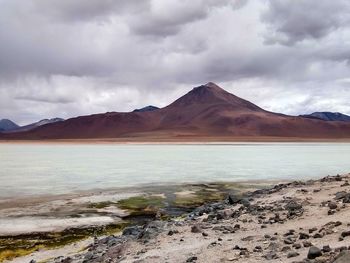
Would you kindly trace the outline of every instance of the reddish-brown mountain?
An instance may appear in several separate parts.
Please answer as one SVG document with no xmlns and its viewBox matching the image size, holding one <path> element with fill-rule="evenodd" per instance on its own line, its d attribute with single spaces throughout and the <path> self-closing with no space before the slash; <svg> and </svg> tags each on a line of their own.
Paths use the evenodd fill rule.
<svg viewBox="0 0 350 263">
<path fill-rule="evenodd" d="M 126 139 L 136 138 L 143 140 L 160 138 L 165 139 L 187 138 L 190 140 L 196 137 L 209 138 L 227 138 L 233 140 L 240 137 L 282 137 L 305 138 L 350 138 L 350 123 L 342 122 L 329 122 L 321 120 L 289 116 L 266 111 L 251 103 L 227 92 L 213 83 L 209 83 L 195 88 L 171 104 L 163 108 L 150 111 L 140 111 L 125 113 L 114 112 L 73 118 L 61 122 L 45 125 L 30 131 L 10 134 L 1 134 L 0 138 L 7 139 L 78 139 L 101 138 L 122 138 Z"/>
</svg>

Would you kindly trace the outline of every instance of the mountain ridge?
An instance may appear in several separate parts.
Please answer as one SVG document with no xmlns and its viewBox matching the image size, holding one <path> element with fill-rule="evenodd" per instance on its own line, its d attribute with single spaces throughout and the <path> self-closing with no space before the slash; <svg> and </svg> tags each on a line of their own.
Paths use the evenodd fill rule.
<svg viewBox="0 0 350 263">
<path fill-rule="evenodd" d="M 337 112 L 315 112 L 311 114 L 299 115 L 300 116 L 306 118 L 311 118 L 318 119 L 326 121 L 341 121 L 350 122 L 350 116 Z"/>
<path fill-rule="evenodd" d="M 0 134 L 1 139 L 83 139 L 106 138 L 117 138 L 147 140 L 147 138 L 161 138 L 165 140 L 181 138 L 187 140 L 198 137 L 223 138 L 253 137 L 328 138 L 350 138 L 350 123 L 342 122 L 329 122 L 321 120 L 287 115 L 267 111 L 252 103 L 230 93 L 213 83 L 206 84 L 196 87 L 167 106 L 159 109 L 150 111 L 116 112 L 103 113 L 76 117 L 60 122 L 44 125 L 33 130 L 12 134 Z"/>
<path fill-rule="evenodd" d="M 0 120 L 0 122 L 3 121 L 8 121 L 14 124 L 11 129 L 3 129 L 2 132 L 10 133 L 28 131 L 34 129 L 43 125 L 49 124 L 61 121 L 64 121 L 64 119 L 55 117 L 57 118 L 47 119 L 43 119 L 39 121 L 26 125 L 20 126 L 8 119 L 4 119 Z M 0 125 L 0 131 L 1 129 L 1 123 Z"/>
</svg>

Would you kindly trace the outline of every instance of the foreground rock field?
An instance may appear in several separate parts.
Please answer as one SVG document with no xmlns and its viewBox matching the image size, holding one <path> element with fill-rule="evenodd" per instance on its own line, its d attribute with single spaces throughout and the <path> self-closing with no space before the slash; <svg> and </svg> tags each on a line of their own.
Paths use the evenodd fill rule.
<svg viewBox="0 0 350 263">
<path fill-rule="evenodd" d="M 113 235 L 95 239 L 81 252 L 67 256 L 53 258 L 46 261 L 50 263 L 89 262 L 121 262 L 148 263 L 163 262 L 243 262 L 332 262 L 341 263 L 350 262 L 350 255 L 348 251 L 350 243 L 350 186 L 348 182 L 350 175 L 326 177 L 322 179 L 280 184 L 268 189 L 247 192 L 240 196 L 231 195 L 225 201 L 204 205 L 197 208 L 185 217 L 152 221 L 142 226 L 132 226 L 126 227 L 121 235 Z"/>
</svg>

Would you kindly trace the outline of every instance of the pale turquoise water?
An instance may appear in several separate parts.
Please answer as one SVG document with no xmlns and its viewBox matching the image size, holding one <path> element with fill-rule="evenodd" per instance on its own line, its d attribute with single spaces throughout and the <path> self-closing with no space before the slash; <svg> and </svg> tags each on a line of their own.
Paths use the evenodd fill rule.
<svg viewBox="0 0 350 263">
<path fill-rule="evenodd" d="M 154 184 L 196 182 L 233 181 L 269 179 L 303 179 L 350 172 L 350 144 L 342 143 L 260 143 L 256 144 L 200 145 L 119 145 L 115 144 L 107 145 L 98 144 L 92 145 L 70 144 L 0 144 L 0 196 L 3 197 L 44 194 L 56 194 L 100 188 L 109 188 L 129 186 L 138 186 L 144 184 Z"/>
</svg>

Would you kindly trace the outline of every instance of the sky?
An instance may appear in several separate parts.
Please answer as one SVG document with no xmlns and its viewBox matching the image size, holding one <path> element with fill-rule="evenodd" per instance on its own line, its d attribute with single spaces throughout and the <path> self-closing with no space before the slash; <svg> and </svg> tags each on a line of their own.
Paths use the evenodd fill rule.
<svg viewBox="0 0 350 263">
<path fill-rule="evenodd" d="M 350 114 L 350 1 L 346 0 L 127 0 L 0 0 L 0 118 L 8 118 L 22 125 L 45 118 L 61 117 L 65 118 L 111 111 L 128 111 L 148 105 L 165 106 L 195 87 L 208 82 L 214 82 L 233 94 L 244 98 L 268 110 L 294 115 L 322 111 L 334 111 Z"/>
</svg>

